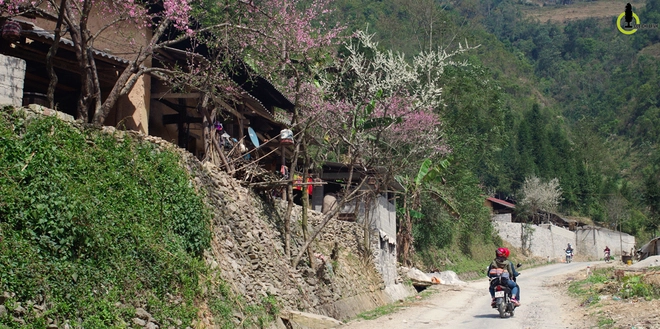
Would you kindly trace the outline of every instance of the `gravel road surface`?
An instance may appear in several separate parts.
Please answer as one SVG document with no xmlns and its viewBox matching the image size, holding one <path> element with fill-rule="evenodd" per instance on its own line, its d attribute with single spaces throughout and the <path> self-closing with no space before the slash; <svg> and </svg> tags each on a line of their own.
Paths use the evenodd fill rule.
<svg viewBox="0 0 660 329">
<path fill-rule="evenodd" d="M 488 291 L 488 282 L 486 278 L 469 282 L 464 286 L 452 286 L 440 285 L 429 288 L 439 290 L 434 295 L 416 305 L 376 319 L 366 321 L 358 320 L 350 322 L 340 327 L 347 329 L 394 328 L 408 329 L 455 328 L 477 329 L 484 328 L 494 329 L 541 328 L 547 329 L 558 328 L 579 328 L 569 317 L 575 314 L 568 309 L 567 297 L 558 293 L 548 286 L 558 277 L 572 272 L 585 271 L 589 263 L 574 262 L 569 264 L 561 263 L 525 270 L 523 266 L 519 270 L 521 274 L 517 280 L 521 288 L 521 306 L 516 309 L 515 316 L 510 318 L 500 318 L 497 310 L 490 307 L 490 297 Z"/>
</svg>

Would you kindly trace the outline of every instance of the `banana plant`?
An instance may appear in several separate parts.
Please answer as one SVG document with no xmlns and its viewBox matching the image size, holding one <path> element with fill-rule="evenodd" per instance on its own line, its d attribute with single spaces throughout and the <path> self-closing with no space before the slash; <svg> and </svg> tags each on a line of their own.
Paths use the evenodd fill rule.
<svg viewBox="0 0 660 329">
<path fill-rule="evenodd" d="M 459 218 L 460 215 L 450 200 L 440 188 L 444 181 L 442 174 L 448 168 L 450 164 L 448 160 L 444 159 L 434 164 L 432 160 L 427 158 L 422 163 L 417 173 L 414 177 L 408 176 L 396 176 L 395 179 L 404 187 L 405 191 L 403 199 L 403 219 L 400 223 L 397 238 L 398 252 L 404 265 L 409 265 L 409 256 L 413 240 L 412 230 L 413 220 L 421 220 L 424 216 L 421 210 L 421 201 L 423 195 L 428 194 L 454 217 Z"/>
</svg>

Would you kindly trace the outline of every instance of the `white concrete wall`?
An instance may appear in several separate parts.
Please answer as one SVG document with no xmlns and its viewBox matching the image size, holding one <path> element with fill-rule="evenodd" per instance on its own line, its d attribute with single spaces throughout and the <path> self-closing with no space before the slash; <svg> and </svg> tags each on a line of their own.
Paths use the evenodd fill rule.
<svg viewBox="0 0 660 329">
<path fill-rule="evenodd" d="M 379 195 L 372 210 L 372 224 L 375 224 L 375 227 L 383 231 L 390 237 L 395 241 L 396 237 L 396 209 L 394 204 L 389 202 L 385 196 Z"/>
<path fill-rule="evenodd" d="M 396 267 L 397 263 L 396 244 L 396 209 L 395 204 L 389 202 L 384 195 L 378 195 L 372 199 L 368 198 L 359 203 L 357 214 L 357 221 L 363 223 L 366 218 L 371 230 L 371 243 L 372 257 L 378 272 L 382 275 L 385 285 L 388 286 L 397 284 L 396 280 L 398 275 Z M 345 204 L 341 212 L 346 213 L 351 213 L 355 212 L 355 203 Z M 365 211 L 365 203 L 370 204 L 369 211 Z"/>
<path fill-rule="evenodd" d="M 492 216 L 492 220 L 494 221 L 503 222 L 511 222 L 512 220 L 512 216 L 509 212 L 509 214 L 496 214 Z"/>
<path fill-rule="evenodd" d="M 609 247 L 612 255 L 621 255 L 622 248 L 623 246 L 623 251 L 631 252 L 635 245 L 635 237 L 627 234 L 603 228 L 593 228 L 583 228 L 576 230 L 577 238 L 577 245 L 583 252 L 585 254 L 595 258 L 602 258 L 605 246 Z"/>
<path fill-rule="evenodd" d="M 374 201 L 371 209 L 369 213 L 370 218 L 369 220 L 372 231 L 377 238 L 378 244 L 372 244 L 375 258 L 376 267 L 383 277 L 386 286 L 394 285 L 396 283 L 397 273 L 396 266 L 397 262 L 396 245 L 396 213 L 395 204 L 388 202 L 386 197 L 379 195 Z"/>
<path fill-rule="evenodd" d="M 23 91 L 25 76 L 26 62 L 23 60 L 18 58 L 6 56 L 0 54 L 0 105 L 5 105 L 22 106 Z"/>
<path fill-rule="evenodd" d="M 373 231 L 371 244 L 372 252 L 372 256 L 377 270 L 381 275 L 386 286 L 397 284 L 396 280 L 398 275 L 396 266 L 397 262 L 396 244 L 390 242 L 389 237 L 385 237 L 377 231 Z"/>
<path fill-rule="evenodd" d="M 565 249 L 568 243 L 571 243 L 575 251 L 576 256 L 585 256 L 591 259 L 599 259 L 603 257 L 603 251 L 606 245 L 612 250 L 612 254 L 620 255 L 621 252 L 619 236 L 619 232 L 609 230 L 601 228 L 590 229 L 580 229 L 575 232 L 570 231 L 561 227 L 547 224 L 540 226 L 534 225 L 530 225 L 534 231 L 531 237 L 531 244 L 530 249 L 532 254 L 539 257 L 548 257 L 559 260 L 565 257 Z M 493 226 L 498 232 L 501 238 L 518 248 L 522 247 L 521 241 L 522 223 L 510 223 L 498 221 L 493 221 Z M 624 233 L 620 233 L 623 243 L 623 250 L 629 251 L 634 247 L 635 241 L 634 237 Z"/>
</svg>

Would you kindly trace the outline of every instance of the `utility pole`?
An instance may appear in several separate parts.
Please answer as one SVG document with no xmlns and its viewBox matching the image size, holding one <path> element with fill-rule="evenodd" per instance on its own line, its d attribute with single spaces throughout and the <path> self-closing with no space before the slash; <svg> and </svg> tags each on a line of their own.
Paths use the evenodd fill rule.
<svg viewBox="0 0 660 329">
<path fill-rule="evenodd" d="M 621 255 L 623 255 L 624 249 L 623 251 L 622 234 L 622 223 L 620 222 L 617 224 L 619 225 L 619 229 L 620 243 Z"/>
</svg>

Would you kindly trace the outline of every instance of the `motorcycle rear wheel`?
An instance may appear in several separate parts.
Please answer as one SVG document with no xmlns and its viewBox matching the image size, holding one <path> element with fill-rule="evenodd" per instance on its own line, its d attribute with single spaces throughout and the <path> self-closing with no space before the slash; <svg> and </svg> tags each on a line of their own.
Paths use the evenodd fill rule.
<svg viewBox="0 0 660 329">
<path fill-rule="evenodd" d="M 498 309 L 500 317 L 501 318 L 505 318 L 506 312 L 506 305 L 503 301 L 502 303 L 498 304 Z"/>
</svg>

